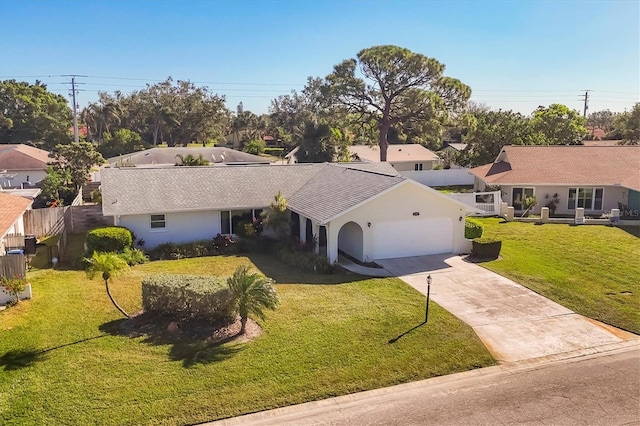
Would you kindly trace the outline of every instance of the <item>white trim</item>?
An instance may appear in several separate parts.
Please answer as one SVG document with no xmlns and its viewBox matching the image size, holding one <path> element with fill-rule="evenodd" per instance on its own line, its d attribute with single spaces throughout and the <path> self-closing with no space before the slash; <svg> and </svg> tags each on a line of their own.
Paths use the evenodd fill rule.
<svg viewBox="0 0 640 426">
<path fill-rule="evenodd" d="M 513 186 L 511 189 L 511 194 L 510 201 L 509 205 L 514 207 L 515 209 L 515 206 L 513 206 L 513 193 L 515 189 L 522 189 L 523 191 L 522 196 L 523 194 L 523 198 L 522 202 L 524 202 L 524 197 L 526 188 L 527 189 L 532 189 L 532 197 L 535 197 L 536 187 L 534 186 Z M 517 209 L 514 211 L 523 211 L 526 209 Z"/>
<path fill-rule="evenodd" d="M 601 186 L 569 186 L 567 194 L 567 211 L 574 211 L 578 208 L 583 208 L 584 211 L 597 212 L 604 211 L 603 207 L 605 198 L 605 187 Z M 580 189 L 591 189 L 592 191 L 591 204 L 589 208 L 585 207 L 579 207 L 578 204 L 579 197 L 578 196 Z M 601 206 L 600 210 L 595 208 L 596 192 L 598 189 L 602 189 Z M 570 193 L 572 189 L 576 190 L 575 194 L 576 198 L 574 199 L 575 203 L 574 207 L 572 208 L 569 207 Z"/>
</svg>

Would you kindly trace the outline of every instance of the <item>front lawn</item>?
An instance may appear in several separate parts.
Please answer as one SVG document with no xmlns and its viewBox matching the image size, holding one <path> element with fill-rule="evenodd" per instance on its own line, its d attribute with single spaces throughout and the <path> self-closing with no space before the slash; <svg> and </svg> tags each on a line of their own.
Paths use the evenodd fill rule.
<svg viewBox="0 0 640 426">
<path fill-rule="evenodd" d="M 502 259 L 481 264 L 487 268 L 511 279 L 578 313 L 640 335 L 640 238 L 622 229 L 605 226 L 574 226 L 555 224 L 536 225 L 532 223 L 503 222 L 501 218 L 482 219 L 485 228 L 483 236 L 502 239 Z"/>
<path fill-rule="evenodd" d="M 243 344 L 231 343 L 211 348 L 199 341 L 145 335 L 133 338 L 118 333 L 119 315 L 110 303 L 100 280 L 89 281 L 83 272 L 75 270 L 43 270 L 30 272 L 28 276 L 33 285 L 34 299 L 0 313 L 0 424 L 191 424 L 492 365 L 493 359 L 471 329 L 435 304 L 431 306 L 429 324 L 413 330 L 393 343 L 388 341 L 421 323 L 424 312 L 424 297 L 409 286 L 396 279 L 366 279 L 353 274 L 311 275 L 291 271 L 270 256 L 220 256 L 172 261 L 158 261 L 135 267 L 112 283 L 112 292 L 125 310 L 132 312 L 140 309 L 141 278 L 148 274 L 164 272 L 229 275 L 240 263 L 249 262 L 276 280 L 281 302 L 278 309 L 267 314 L 262 333 L 256 340 Z"/>
</svg>

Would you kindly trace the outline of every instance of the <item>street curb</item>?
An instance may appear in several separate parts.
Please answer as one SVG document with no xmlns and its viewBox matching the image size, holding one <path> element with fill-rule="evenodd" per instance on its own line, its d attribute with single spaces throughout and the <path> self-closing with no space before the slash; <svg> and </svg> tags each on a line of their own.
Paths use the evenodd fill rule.
<svg viewBox="0 0 640 426">
<path fill-rule="evenodd" d="M 435 390 L 446 387 L 452 384 L 472 380 L 477 378 L 519 373 L 525 371 L 564 363 L 577 362 L 588 359 L 625 352 L 629 352 L 640 349 L 640 338 L 621 342 L 520 361 L 499 364 L 494 366 L 436 377 L 398 385 L 361 392 L 264 411 L 202 424 L 211 426 L 260 425 L 275 424 L 293 420 L 312 419 L 314 415 L 320 414 L 329 410 L 333 411 L 345 408 L 365 400 L 374 406 L 378 400 L 402 400 L 404 395 L 417 389 L 428 388 Z"/>
</svg>

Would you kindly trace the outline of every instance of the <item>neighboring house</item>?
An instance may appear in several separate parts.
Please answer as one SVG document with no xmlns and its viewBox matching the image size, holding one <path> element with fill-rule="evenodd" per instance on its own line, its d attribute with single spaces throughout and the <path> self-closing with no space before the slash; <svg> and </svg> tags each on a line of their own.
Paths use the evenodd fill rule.
<svg viewBox="0 0 640 426">
<path fill-rule="evenodd" d="M 474 209 L 415 181 L 399 176 L 385 164 L 324 164 L 313 164 L 223 167 L 137 168 L 104 169 L 102 176 L 102 206 L 104 216 L 114 216 L 114 223 L 128 228 L 145 241 L 145 248 L 149 249 L 165 242 L 185 242 L 209 238 L 217 234 L 236 234 L 239 223 L 258 217 L 279 191 L 286 198 L 291 220 L 291 234 L 306 242 L 317 236 L 317 251 L 326 252 L 329 262 L 335 263 L 340 250 L 362 261 L 383 258 L 445 253 L 462 253 L 470 251 L 470 242 L 464 238 L 464 217 Z"/>
<path fill-rule="evenodd" d="M 442 160 L 444 168 L 449 168 L 458 169 L 463 167 L 457 164 L 452 159 L 459 153 L 465 150 L 468 144 L 460 143 L 455 143 L 445 142 L 445 146 L 437 153 Z"/>
<path fill-rule="evenodd" d="M 233 165 L 244 164 L 270 164 L 269 159 L 229 148 L 219 147 L 168 147 L 164 148 L 154 148 L 114 157 L 107 160 L 110 166 L 123 165 L 141 167 L 152 167 L 173 166 L 179 161 L 177 157 L 179 155 L 185 157 L 190 154 L 197 159 L 200 155 L 212 165 L 225 164 Z"/>
<path fill-rule="evenodd" d="M 3 190 L 0 194 L 0 255 L 4 255 L 7 249 L 12 248 L 11 244 L 8 240 L 8 235 L 15 234 L 24 235 L 24 225 L 23 216 L 25 212 L 31 208 L 33 201 L 23 197 L 6 194 Z"/>
<path fill-rule="evenodd" d="M 447 151 L 456 152 L 460 152 L 467 148 L 467 144 L 463 143 L 451 143 L 447 142 L 446 145 L 440 150 L 445 152 Z"/>
<path fill-rule="evenodd" d="M 538 212 L 557 195 L 558 204 L 555 213 L 561 215 L 575 215 L 575 208 L 584 208 L 585 214 L 600 215 L 620 206 L 623 210 L 640 211 L 640 146 L 504 146 L 493 163 L 477 167 L 470 171 L 475 177 L 475 189 L 483 190 L 487 185 L 497 185 L 501 187 L 503 201 L 515 208 L 516 212 L 523 210 L 523 198 L 531 196 L 537 197 L 537 204 L 533 211 Z"/>
<path fill-rule="evenodd" d="M 15 187 L 20 187 L 26 182 L 33 184 L 39 182 L 46 177 L 46 172 L 48 165 L 52 160 L 49 156 L 49 152 L 38 148 L 23 144 L 0 144 L 0 185 L 4 188 Z"/>
<path fill-rule="evenodd" d="M 395 144 L 388 146 L 387 153 L 387 160 L 397 171 L 410 171 L 431 170 L 437 165 L 441 164 L 441 160 L 438 155 L 419 144 Z M 370 162 L 380 162 L 380 151 L 378 146 L 354 145 L 349 147 L 349 152 L 361 161 Z"/>
</svg>

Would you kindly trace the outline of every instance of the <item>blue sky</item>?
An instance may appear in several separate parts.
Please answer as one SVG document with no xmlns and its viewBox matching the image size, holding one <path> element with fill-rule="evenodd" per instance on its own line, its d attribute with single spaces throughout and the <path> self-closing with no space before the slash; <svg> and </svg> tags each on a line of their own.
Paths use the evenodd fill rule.
<svg viewBox="0 0 640 426">
<path fill-rule="evenodd" d="M 590 88 L 589 110 L 624 111 L 640 100 L 640 2 L 636 0 L 578 1 L 313 1 L 309 0 L 285 1 L 151 1 L 127 0 L 58 1 L 0 0 L 0 78 L 34 82 L 37 78 L 47 84 L 50 90 L 68 96 L 67 74 L 83 74 L 78 101 L 81 107 L 96 99 L 98 90 L 130 92 L 169 77 L 191 81 L 227 96 L 227 105 L 233 109 L 242 100 L 245 109 L 264 114 L 273 98 L 304 86 L 307 76 L 326 76 L 335 64 L 355 56 L 359 50 L 376 45 L 395 44 L 432 57 L 447 65 L 445 74 L 460 79 L 474 90 L 472 99 L 492 107 L 531 113 L 537 106 L 560 102 L 582 112 L 584 90 Z"/>
</svg>

